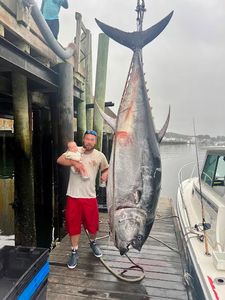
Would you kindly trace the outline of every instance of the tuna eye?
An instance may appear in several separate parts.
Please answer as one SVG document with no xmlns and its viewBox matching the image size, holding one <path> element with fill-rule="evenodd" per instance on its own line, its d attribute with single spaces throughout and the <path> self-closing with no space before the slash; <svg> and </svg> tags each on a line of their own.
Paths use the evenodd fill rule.
<svg viewBox="0 0 225 300">
<path fill-rule="evenodd" d="M 142 235 L 138 235 L 137 238 L 138 241 L 141 241 L 142 239 Z"/>
</svg>

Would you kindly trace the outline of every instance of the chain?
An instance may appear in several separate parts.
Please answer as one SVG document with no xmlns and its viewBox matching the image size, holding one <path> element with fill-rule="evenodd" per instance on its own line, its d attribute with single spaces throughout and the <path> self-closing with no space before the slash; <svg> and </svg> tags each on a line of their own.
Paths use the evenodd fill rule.
<svg viewBox="0 0 225 300">
<path fill-rule="evenodd" d="M 137 1 L 137 5 L 135 10 L 137 13 L 137 19 L 136 17 L 137 25 L 137 31 L 142 31 L 143 20 L 145 11 L 146 11 L 145 7 L 145 3 L 144 0 L 141 1 L 139 0 Z"/>
</svg>

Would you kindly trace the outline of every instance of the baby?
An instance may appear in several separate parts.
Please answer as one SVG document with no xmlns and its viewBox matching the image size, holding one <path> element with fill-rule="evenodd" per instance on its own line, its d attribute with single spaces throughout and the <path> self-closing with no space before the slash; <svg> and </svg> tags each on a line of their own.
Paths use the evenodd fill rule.
<svg viewBox="0 0 225 300">
<path fill-rule="evenodd" d="M 67 145 L 68 149 L 65 153 L 65 157 L 68 159 L 74 160 L 80 162 L 81 162 L 81 157 L 83 152 L 84 152 L 83 148 L 79 149 L 74 141 L 69 141 Z M 86 171 L 85 167 L 84 167 L 79 170 L 79 171 L 83 179 L 89 179 L 89 176 L 87 171 Z M 76 171 L 74 167 L 73 166 L 71 167 L 73 172 L 76 173 Z"/>
</svg>

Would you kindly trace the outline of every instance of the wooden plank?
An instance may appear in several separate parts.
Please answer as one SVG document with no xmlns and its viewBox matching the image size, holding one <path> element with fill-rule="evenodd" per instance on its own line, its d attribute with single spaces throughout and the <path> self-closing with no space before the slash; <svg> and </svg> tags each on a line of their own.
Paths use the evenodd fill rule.
<svg viewBox="0 0 225 300">
<path fill-rule="evenodd" d="M 26 26 L 28 25 L 29 19 L 29 15 L 30 13 L 27 8 L 26 9 L 23 3 L 23 0 L 17 0 L 16 14 L 16 18 L 17 22 L 25 25 Z"/>
<path fill-rule="evenodd" d="M 2 23 L 6 30 L 7 29 L 23 41 L 25 42 L 33 48 L 39 53 L 43 56 L 47 58 L 54 64 L 61 61 L 51 49 L 41 40 L 34 34 L 30 31 L 23 25 L 21 24 L 19 25 L 14 17 L 4 9 L 0 9 L 0 15 L 1 25 Z"/>
<path fill-rule="evenodd" d="M 170 298 L 177 299 L 182 299 L 187 300 L 187 296 L 186 291 L 179 291 L 166 288 L 162 289 L 147 287 L 145 288 L 141 283 L 137 289 L 136 285 L 134 290 L 133 284 L 129 285 L 129 289 L 124 289 L 124 287 L 119 289 L 119 284 L 113 284 L 106 282 L 98 286 L 98 290 L 95 283 L 90 282 L 86 280 L 83 286 L 73 285 L 51 282 L 48 283 L 48 292 L 59 290 L 61 294 L 77 296 L 78 295 L 97 296 L 101 299 L 105 299 L 107 298 L 112 299 L 116 298 L 117 299 L 126 299 L 133 300 L 144 299 L 148 299 L 153 296 L 156 297 L 163 297 L 166 299 Z"/>
<path fill-rule="evenodd" d="M 5 8 L 9 9 L 7 10 L 9 11 L 16 16 L 17 5 L 17 1 L 13 0 L 0 0 L 0 4 L 2 4 Z"/>
<path fill-rule="evenodd" d="M 117 282 L 116 283 L 121 286 L 122 290 L 125 291 L 131 292 L 133 288 L 135 291 L 139 286 L 139 284 L 137 284 L 133 283 L 132 286 L 128 283 L 123 282 L 119 282 L 115 277 L 110 274 L 106 274 L 96 273 L 91 277 L 89 277 L 85 276 L 85 273 L 81 272 L 80 273 L 78 277 L 76 273 L 76 285 L 77 285 L 81 286 L 86 285 L 87 281 L 93 281 L 93 286 L 98 286 L 99 284 L 104 285 L 104 289 L 106 285 L 106 284 L 110 282 L 113 283 Z M 183 291 L 184 289 L 182 282 L 177 282 L 165 280 L 157 279 L 154 278 L 150 279 L 145 278 L 142 282 L 142 284 L 146 287 L 165 288 L 169 286 L 171 288 L 170 289 Z M 64 284 L 73 285 L 74 281 L 74 277 L 72 276 L 71 271 L 62 279 L 62 274 L 56 273 L 58 274 L 52 274 L 52 275 L 49 280 L 49 282 L 55 283 L 59 283 Z"/>
<path fill-rule="evenodd" d="M 88 270 L 85 268 L 80 268 L 82 267 L 77 268 L 75 272 L 71 272 L 71 269 L 70 271 L 64 263 L 63 265 L 59 265 L 55 266 L 56 265 L 51 265 L 51 274 L 54 275 L 60 275 L 64 274 L 64 276 L 69 276 L 75 278 L 77 277 L 80 278 L 83 276 L 89 278 L 98 279 L 103 276 L 105 280 L 112 281 L 119 281 L 115 278 L 117 277 L 112 276 L 105 267 L 101 266 L 96 269 L 98 270 L 92 271 L 93 270 Z M 183 281 L 180 275 L 181 274 L 174 274 L 151 272 L 146 272 L 145 274 L 145 278 L 148 279 L 159 279 L 163 281 L 170 282 L 174 282 L 183 284 Z"/>
<path fill-rule="evenodd" d="M 52 300 L 75 300 L 73 299 L 80 300 L 84 300 L 88 298 L 88 296 L 82 296 L 80 295 L 75 298 L 74 297 L 73 295 L 67 295 L 63 294 L 59 293 L 61 292 L 57 293 L 52 292 L 47 294 L 47 299 Z M 174 300 L 174 299 L 166 297 L 167 298 L 157 297 L 149 297 L 145 299 L 158 300 Z M 101 299 L 92 296 L 91 299 L 93 300 Z M 119 299 L 117 298 L 113 298 L 117 300 Z M 111 300 L 114 299 L 110 297 Z M 143 300 L 143 298 L 141 299 Z"/>
<path fill-rule="evenodd" d="M 138 258 L 134 259 L 135 263 L 139 264 L 145 268 L 151 266 L 156 266 L 166 268 L 173 268 L 180 271 L 180 262 L 168 261 L 164 261 L 160 260 L 160 258 L 157 260 L 139 258 L 137 259 Z M 126 267 L 130 264 L 129 260 L 125 257 L 117 256 L 107 256 L 103 251 L 104 259 L 108 264 L 112 264 L 115 267 Z M 80 254 L 79 262 L 81 263 L 86 261 L 84 260 L 92 260 L 92 255 L 91 250 L 89 254 L 84 255 L 84 253 L 80 252 L 79 256 Z M 69 254 L 68 255 L 64 255 L 60 256 L 57 257 L 57 261 L 65 261 L 65 263 L 67 259 Z M 93 260 L 93 264 L 98 263 L 98 260 Z"/>
<path fill-rule="evenodd" d="M 79 259 L 77 268 L 71 271 L 67 268 L 66 263 L 70 254 L 70 241 L 67 235 L 60 244 L 50 255 L 51 272 L 49 278 L 48 299 L 107 299 L 152 299 L 159 300 L 172 299 L 187 300 L 187 293 L 183 284 L 182 267 L 179 253 L 171 250 L 161 243 L 150 238 L 147 240 L 140 253 L 133 249 L 129 250 L 129 256 L 137 263 L 144 267 L 145 273 L 145 278 L 139 283 L 127 283 L 120 281 L 107 271 L 98 259 L 94 257 L 90 249 L 86 235 L 82 232 L 79 250 Z M 159 205 L 159 215 L 169 217 L 169 218 L 157 221 L 154 225 L 151 234 L 173 247 L 177 249 L 176 237 L 174 231 L 173 217 L 171 219 L 171 207 L 169 201 L 163 200 Z M 102 250 L 104 259 L 115 272 L 120 272 L 131 265 L 126 257 L 121 257 L 118 250 L 115 247 L 110 239 L 107 238 L 97 241 Z M 101 219 L 99 236 L 104 236 L 108 234 L 107 214 L 99 214 Z M 140 271 L 129 271 L 129 275 L 136 276 L 140 276 Z M 168 230 L 168 223 L 171 228 Z M 59 296 L 56 297 L 56 291 Z"/>
<path fill-rule="evenodd" d="M 4 37 L 5 33 L 4 27 L 3 24 L 0 23 L 0 36 Z"/>
<path fill-rule="evenodd" d="M 139 259 L 148 260 L 150 259 L 154 261 L 158 261 L 160 257 L 160 261 L 173 262 L 180 263 L 180 257 L 178 256 L 172 256 L 170 252 L 158 252 L 152 253 L 152 250 L 151 253 L 148 254 L 142 253 L 142 255 L 138 255 L 135 253 L 129 253 L 129 257 L 136 260 L 134 261 L 136 261 Z M 110 256 L 114 261 L 114 256 L 116 260 L 119 261 L 121 260 L 120 256 L 118 256 L 118 251 L 114 251 L 106 249 L 101 245 L 101 248 L 106 259 L 110 259 Z M 55 259 L 59 256 L 65 255 L 65 253 L 62 253 L 62 250 L 54 253 L 54 257 Z M 88 254 L 83 252 L 82 257 L 84 257 L 88 256 Z M 68 248 L 66 252 L 68 255 L 69 253 Z M 82 248 L 79 249 L 82 251 Z"/>
<path fill-rule="evenodd" d="M 28 25 L 31 30 L 31 31 L 35 32 L 35 33 L 38 37 L 44 41 L 44 39 L 41 33 L 33 19 L 31 15 L 28 15 L 28 12 L 25 12 L 26 16 L 22 16 L 21 12 L 22 11 L 18 11 L 18 1 L 16 0 L 0 0 L 0 5 L 2 5 L 13 17 L 18 19 L 18 21 L 23 21 L 24 25 Z M 19 7 L 19 10 L 23 9 L 20 7 Z M 20 2 L 22 1 L 20 0 L 19 0 Z"/>
</svg>

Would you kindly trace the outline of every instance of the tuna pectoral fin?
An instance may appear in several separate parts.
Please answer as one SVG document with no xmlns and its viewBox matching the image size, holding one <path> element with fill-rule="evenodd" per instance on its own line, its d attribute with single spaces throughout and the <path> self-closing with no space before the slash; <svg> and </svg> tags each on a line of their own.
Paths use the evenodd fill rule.
<svg viewBox="0 0 225 300">
<path fill-rule="evenodd" d="M 162 32 L 169 22 L 173 14 L 173 10 L 170 14 L 156 24 L 144 31 L 129 32 L 125 32 L 115 28 L 107 25 L 96 19 L 95 19 L 98 25 L 106 35 L 113 39 L 119 43 L 133 50 L 138 49 L 142 49 L 143 47 L 154 39 Z"/>
<path fill-rule="evenodd" d="M 108 124 L 113 130 L 115 133 L 116 125 L 116 118 L 111 117 L 106 114 L 99 106 L 96 101 L 95 104 L 95 105 L 97 108 L 102 117 Z"/>
<path fill-rule="evenodd" d="M 170 116 L 170 107 L 169 105 L 169 110 L 167 118 L 165 123 L 161 130 L 159 131 L 157 135 L 158 141 L 160 143 L 164 136 L 167 130 L 169 122 Z"/>
</svg>

